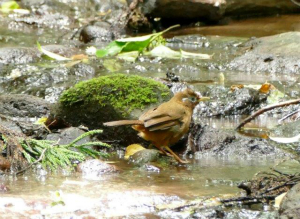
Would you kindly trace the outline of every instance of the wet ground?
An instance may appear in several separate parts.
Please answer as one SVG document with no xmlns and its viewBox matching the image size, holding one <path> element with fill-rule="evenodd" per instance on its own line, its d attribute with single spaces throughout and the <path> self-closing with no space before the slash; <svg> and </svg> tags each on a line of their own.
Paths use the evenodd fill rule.
<svg viewBox="0 0 300 219">
<path fill-rule="evenodd" d="M 113 159 L 114 164 L 122 170 L 119 174 L 108 175 L 100 178 L 86 179 L 79 174 L 27 175 L 15 178 L 11 177 L 3 177 L 0 181 L 9 187 L 9 191 L 0 195 L 0 210 L 1 216 L 9 218 L 18 216 L 40 218 L 41 214 L 49 216 L 53 218 L 61 216 L 72 217 L 93 216 L 97 218 L 104 216 L 110 217 L 115 216 L 140 216 L 144 218 L 158 216 L 164 217 L 159 210 L 161 205 L 187 201 L 205 197 L 229 195 L 236 195 L 241 191 L 235 186 L 243 180 L 251 179 L 255 173 L 268 169 L 279 161 L 267 157 L 259 160 L 253 158 L 246 160 L 241 160 L 237 158 L 192 158 L 192 163 L 184 167 L 174 167 L 156 172 L 150 172 L 130 165 L 122 159 Z M 180 47 L 185 50 L 195 52 L 214 54 L 213 62 L 194 60 L 168 60 L 141 58 L 134 64 L 119 62 L 120 67 L 117 72 L 132 73 L 148 77 L 165 78 L 166 71 L 170 71 L 180 76 L 181 80 L 193 85 L 196 89 L 201 90 L 206 86 L 215 86 L 224 85 L 228 87 L 235 84 L 258 85 L 268 81 L 284 92 L 291 90 L 291 84 L 298 80 L 298 75 L 287 75 L 263 73 L 254 76 L 249 74 L 231 71 L 226 68 L 226 62 L 236 55 L 238 46 L 251 37 L 265 36 L 290 31 L 300 30 L 299 22 L 300 16 L 292 15 L 267 18 L 250 19 L 245 21 L 233 21 L 226 25 L 221 26 L 184 28 L 173 32 L 169 35 L 176 36 L 175 40 L 170 40 L 168 45 L 175 49 Z M 28 38 L 28 34 L 13 35 L 13 31 L 4 30 L 0 28 L 0 32 L 3 40 L 0 44 L 6 46 L 19 45 L 34 46 L 39 34 L 33 34 Z M 233 130 L 242 118 L 233 116 L 218 118 L 203 118 L 204 122 L 216 128 Z M 29 93 L 44 97 L 44 91 L 36 93 L 34 82 L 31 89 L 15 89 L 11 86 L 7 86 L 7 75 L 1 79 L 0 90 L 4 92 L 21 93 Z M 253 122 L 253 127 L 269 128 L 277 124 L 277 119 L 263 116 Z M 102 65 L 103 61 L 100 62 L 94 76 L 112 74 L 109 70 Z M 29 64 L 34 66 L 46 75 L 52 67 L 41 67 L 35 64 Z M 67 82 L 58 80 L 49 86 L 59 86 Z M 183 37 L 186 45 L 182 48 L 180 41 Z M 46 34 L 43 39 L 45 43 L 50 37 Z M 204 40 L 199 42 L 200 34 L 205 36 Z M 90 77 L 80 76 L 78 80 L 83 80 Z M 59 191 L 61 198 L 57 198 L 55 191 Z M 45 89 L 47 84 L 36 85 Z M 196 34 L 199 38 L 192 36 L 186 35 Z M 48 43 L 55 43 L 53 39 Z M 55 62 L 50 63 L 57 67 Z"/>
</svg>

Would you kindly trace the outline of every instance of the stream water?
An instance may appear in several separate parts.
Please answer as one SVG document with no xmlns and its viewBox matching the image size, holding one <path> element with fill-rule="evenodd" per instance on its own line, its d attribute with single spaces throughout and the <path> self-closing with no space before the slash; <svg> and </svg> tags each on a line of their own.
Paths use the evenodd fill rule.
<svg viewBox="0 0 300 219">
<path fill-rule="evenodd" d="M 1 183 L 8 187 L 9 191 L 0 195 L 0 215 L 9 218 L 22 217 L 43 218 L 39 215 L 44 215 L 48 218 L 58 218 L 62 217 L 71 218 L 88 216 L 99 218 L 104 217 L 151 218 L 172 216 L 160 214 L 160 206 L 199 199 L 204 197 L 223 196 L 232 196 L 240 193 L 240 190 L 235 186 L 242 181 L 251 179 L 257 172 L 267 170 L 279 161 L 274 158 L 257 159 L 219 158 L 205 157 L 199 159 L 191 158 L 192 163 L 186 166 L 179 166 L 152 172 L 132 166 L 122 159 L 114 158 L 109 160 L 120 169 L 120 173 L 113 174 L 92 178 L 85 178 L 78 173 L 52 174 L 41 173 L 37 175 L 28 173 L 23 176 L 15 177 L 6 176 L 1 178 Z M 292 83 L 298 80 L 298 76 L 287 75 L 264 74 L 254 75 L 238 72 L 233 72 L 226 69 L 222 70 L 222 64 L 231 58 L 239 45 L 250 37 L 260 37 L 288 31 L 300 30 L 299 21 L 300 16 L 292 15 L 268 18 L 260 18 L 243 21 L 235 21 L 223 26 L 184 28 L 172 32 L 169 37 L 178 36 L 177 39 L 185 38 L 184 42 L 192 34 L 204 34 L 207 38 L 207 45 L 185 45 L 185 50 L 192 51 L 198 51 L 200 47 L 202 53 L 214 54 L 213 64 L 203 61 L 190 60 L 180 61 L 154 59 L 154 60 L 141 59 L 134 65 L 121 63 L 120 72 L 161 78 L 165 77 L 166 69 L 172 68 L 173 72 L 180 76 L 182 80 L 193 85 L 196 89 L 201 90 L 205 86 L 214 86 L 220 84 L 220 73 L 224 74 L 225 80 L 224 85 L 229 87 L 234 84 L 261 84 L 267 81 L 273 84 L 283 92 L 289 91 Z M 204 122 L 216 128 L 233 130 L 241 118 L 225 117 L 223 118 L 203 118 Z M 0 26 L 1 39 L 6 39 L 9 45 L 19 45 L 34 46 L 37 35 L 29 37 L 25 34 L 21 34 L 20 38 L 14 37 L 7 39 L 11 32 L 2 30 Z M 277 123 L 277 118 L 261 117 L 256 122 L 256 126 L 269 127 Z M 106 68 L 97 69 L 96 75 L 111 74 Z M 180 46 L 170 40 L 169 45 L 175 49 Z M 59 191 L 60 197 L 54 194 Z M 58 205 L 52 206 L 53 203 Z"/>
<path fill-rule="evenodd" d="M 246 160 L 234 159 L 202 158 L 198 160 L 194 159 L 192 164 L 185 167 L 174 167 L 156 172 L 149 172 L 139 168 L 132 166 L 121 160 L 117 159 L 114 163 L 119 168 L 121 172 L 117 174 L 107 175 L 99 177 L 85 178 L 78 174 L 56 175 L 26 175 L 22 177 L 2 179 L 10 189 L 4 196 L 0 197 L 0 213 L 9 216 L 18 216 L 33 217 L 41 214 L 46 215 L 72 215 L 83 216 L 87 215 L 99 217 L 125 216 L 160 215 L 158 210 L 163 206 L 181 203 L 207 197 L 229 197 L 240 193 L 237 184 L 246 179 L 251 179 L 254 174 L 260 171 L 267 170 L 277 161 L 265 158 L 258 160 L 252 159 Z M 56 203 L 59 199 L 65 203 L 51 207 L 51 204 Z M 54 194 L 59 191 L 60 198 Z M 11 202 L 14 206 L 8 207 Z"/>
</svg>

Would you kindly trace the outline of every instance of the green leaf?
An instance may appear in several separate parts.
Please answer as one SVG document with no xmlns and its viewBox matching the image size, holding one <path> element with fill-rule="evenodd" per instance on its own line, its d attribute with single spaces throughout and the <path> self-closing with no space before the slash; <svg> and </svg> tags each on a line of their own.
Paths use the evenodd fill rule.
<svg viewBox="0 0 300 219">
<path fill-rule="evenodd" d="M 170 30 L 171 29 L 181 26 L 179 25 L 176 25 L 172 26 L 163 31 L 156 33 L 151 34 L 143 36 L 134 37 L 124 38 L 116 40 L 116 41 L 121 42 L 143 42 L 151 40 L 153 38 L 155 38 Z"/>
<path fill-rule="evenodd" d="M 7 1 L 9 2 L 4 2 L 2 3 L 0 8 L 3 13 L 8 13 L 14 10 L 15 9 L 19 9 L 20 7 L 16 1 Z"/>
<path fill-rule="evenodd" d="M 280 91 L 276 89 L 274 90 L 270 90 L 270 93 L 267 99 L 267 103 L 270 104 L 275 104 L 279 102 L 279 100 L 283 98 L 284 97 L 284 93 L 283 93 Z"/>
<path fill-rule="evenodd" d="M 155 34 L 146 35 L 144 36 L 134 37 L 124 38 L 116 40 L 118 42 L 141 42 L 150 40 L 153 36 L 157 35 L 159 33 L 155 33 Z"/>
<path fill-rule="evenodd" d="M 48 118 L 46 117 L 42 117 L 38 119 L 34 124 L 43 125 L 44 125 Z"/>
<path fill-rule="evenodd" d="M 119 39 L 112 42 L 105 48 L 100 50 L 97 50 L 96 55 L 96 56 L 100 58 L 106 56 L 111 56 L 124 52 L 131 52 L 135 51 L 139 52 L 143 52 L 150 44 L 153 41 L 164 33 L 171 29 L 179 26 L 180 25 L 175 25 L 163 31 L 156 33 L 144 36 L 125 38 Z"/>
<path fill-rule="evenodd" d="M 133 51 L 131 52 L 127 52 L 121 53 L 117 55 L 117 58 L 122 59 L 129 62 L 134 62 L 137 58 L 139 56 L 139 52 L 137 51 Z"/>
<path fill-rule="evenodd" d="M 112 56 L 117 54 L 122 51 L 123 47 L 126 46 L 127 43 L 125 42 L 120 42 L 114 41 L 112 42 L 105 48 L 101 50 L 97 50 L 96 55 L 96 56 L 100 58 L 106 56 Z"/>
<path fill-rule="evenodd" d="M 122 50 L 122 52 L 130 52 L 134 51 L 141 52 L 147 48 L 151 41 L 151 39 L 145 41 L 129 42 L 127 43 Z"/>
<path fill-rule="evenodd" d="M 55 60 L 61 61 L 72 60 L 69 58 L 67 58 L 51 52 L 44 49 L 43 49 L 39 43 L 40 42 L 37 42 L 37 46 L 38 50 L 47 56 Z"/>
</svg>

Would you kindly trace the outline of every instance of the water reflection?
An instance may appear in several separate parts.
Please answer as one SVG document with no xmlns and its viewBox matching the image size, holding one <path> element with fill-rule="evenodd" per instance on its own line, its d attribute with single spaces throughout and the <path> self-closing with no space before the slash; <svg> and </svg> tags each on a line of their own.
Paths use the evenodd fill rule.
<svg viewBox="0 0 300 219">
<path fill-rule="evenodd" d="M 172 31 L 171 35 L 187 35 L 192 33 L 194 34 L 196 33 L 206 35 L 232 36 L 239 37 L 260 37 L 278 34 L 285 32 L 292 31 L 300 31 L 299 19 L 300 15 L 277 15 L 279 16 L 256 18 L 238 21 L 229 21 L 228 24 L 219 26 L 209 26 L 197 27 L 181 29 L 176 31 Z"/>
</svg>

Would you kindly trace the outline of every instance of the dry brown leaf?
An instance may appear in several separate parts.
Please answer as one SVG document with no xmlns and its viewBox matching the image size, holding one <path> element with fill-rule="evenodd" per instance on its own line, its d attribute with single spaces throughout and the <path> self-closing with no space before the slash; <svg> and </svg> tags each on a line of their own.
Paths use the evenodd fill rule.
<svg viewBox="0 0 300 219">
<path fill-rule="evenodd" d="M 266 82 L 267 83 L 265 83 L 260 87 L 259 92 L 261 93 L 265 93 L 265 94 L 269 92 L 271 90 L 277 89 L 274 87 L 275 86 L 271 84 Z"/>
<path fill-rule="evenodd" d="M 88 59 L 88 56 L 84 54 L 78 54 L 74 55 L 70 58 L 73 60 L 77 60 Z"/>
<path fill-rule="evenodd" d="M 236 90 L 244 88 L 244 85 L 240 84 L 238 85 L 232 85 L 230 89 L 231 89 L 232 92 Z"/>
</svg>

